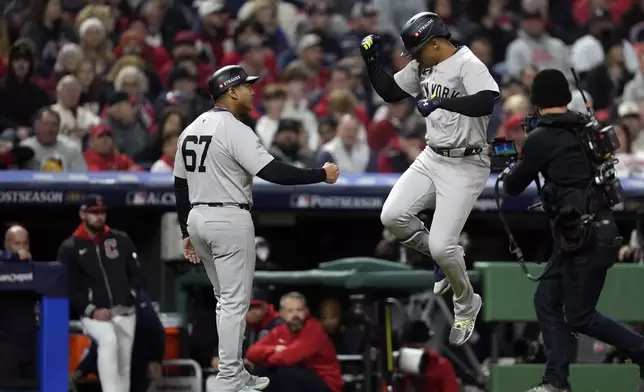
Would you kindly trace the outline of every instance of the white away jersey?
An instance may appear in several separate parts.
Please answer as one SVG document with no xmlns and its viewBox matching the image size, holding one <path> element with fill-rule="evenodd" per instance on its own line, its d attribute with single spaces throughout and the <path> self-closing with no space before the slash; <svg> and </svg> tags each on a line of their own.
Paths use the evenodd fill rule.
<svg viewBox="0 0 644 392">
<path fill-rule="evenodd" d="M 201 115 L 184 130 L 178 141 L 178 149 L 175 157 L 174 176 L 187 179 L 190 203 L 229 203 L 252 204 L 252 184 L 254 176 L 263 168 L 274 159 L 261 144 L 257 135 L 247 126 L 233 116 L 230 112 L 216 108 Z"/>
<path fill-rule="evenodd" d="M 419 72 L 419 63 L 415 60 L 411 61 L 407 66 L 395 74 L 394 78 L 400 88 L 413 97 L 421 95 L 426 98 L 431 98 L 434 93 L 436 97 L 451 98 L 475 94 L 481 91 L 489 90 L 499 93 L 499 87 L 489 72 L 487 68 L 466 46 L 462 46 L 449 58 L 432 67 Z M 437 109 L 426 118 L 427 126 L 426 138 L 429 145 L 439 147 L 447 147 L 456 148 L 481 146 L 487 143 L 487 135 L 488 117 L 471 117 L 441 109 Z"/>
</svg>

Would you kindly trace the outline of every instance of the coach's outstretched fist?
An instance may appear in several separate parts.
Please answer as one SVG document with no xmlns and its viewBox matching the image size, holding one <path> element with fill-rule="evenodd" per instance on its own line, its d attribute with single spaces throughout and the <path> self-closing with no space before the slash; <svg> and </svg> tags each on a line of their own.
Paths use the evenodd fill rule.
<svg viewBox="0 0 644 392">
<path fill-rule="evenodd" d="M 370 34 L 362 39 L 360 48 L 362 56 L 366 64 L 372 64 L 377 62 L 380 55 L 381 48 L 380 41 L 380 37 L 375 34 Z"/>
<path fill-rule="evenodd" d="M 335 183 L 337 180 L 340 174 L 339 169 L 336 164 L 327 162 L 323 166 L 323 168 L 326 172 L 326 178 L 325 182 L 331 184 Z"/>
</svg>

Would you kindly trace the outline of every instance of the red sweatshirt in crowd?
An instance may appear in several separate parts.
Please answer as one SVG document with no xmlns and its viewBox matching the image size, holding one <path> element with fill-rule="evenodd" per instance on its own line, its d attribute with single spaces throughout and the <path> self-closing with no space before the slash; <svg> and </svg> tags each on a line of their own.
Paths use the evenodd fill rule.
<svg viewBox="0 0 644 392">
<path fill-rule="evenodd" d="M 272 366 L 290 366 L 301 365 L 310 370 L 323 379 L 333 392 L 340 392 L 344 384 L 341 376 L 340 366 L 334 346 L 326 334 L 320 322 L 312 317 L 308 317 L 302 330 L 296 333 L 291 332 L 286 323 L 280 325 L 272 329 L 270 333 L 249 348 L 246 354 L 247 359 L 252 362 Z M 284 350 L 278 353 L 273 350 L 279 345 L 287 346 Z"/>
<path fill-rule="evenodd" d="M 141 167 L 137 165 L 130 157 L 124 154 L 116 153 L 107 156 L 99 154 L 90 150 L 86 150 L 83 154 L 89 171 L 145 171 Z"/>
</svg>

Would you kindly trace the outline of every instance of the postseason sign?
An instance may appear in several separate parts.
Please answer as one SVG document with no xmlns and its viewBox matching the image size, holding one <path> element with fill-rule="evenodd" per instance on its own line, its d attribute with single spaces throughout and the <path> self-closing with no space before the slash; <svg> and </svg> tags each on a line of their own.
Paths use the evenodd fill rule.
<svg viewBox="0 0 644 392">
<path fill-rule="evenodd" d="M 10 208 L 14 206 L 81 205 L 87 195 L 95 194 L 102 196 L 109 207 L 152 208 L 170 211 L 176 209 L 172 174 L 160 173 L 110 172 L 52 173 L 21 171 L 3 171 L 0 177 L 0 208 Z M 370 174 L 348 174 L 341 176 L 336 184 L 318 184 L 298 186 L 282 186 L 255 179 L 253 186 L 253 211 L 260 211 L 301 213 L 307 211 L 332 210 L 345 212 L 359 211 L 379 213 L 386 198 L 399 176 L 395 174 Z M 644 209 L 644 179 L 624 178 L 622 182 L 626 195 L 626 202 L 623 207 L 624 212 Z M 505 212 L 538 213 L 527 209 L 539 199 L 533 183 L 520 197 L 503 197 L 501 206 Z M 494 214 L 497 209 L 494 188 L 496 177 L 492 175 L 474 206 L 475 211 Z"/>
<path fill-rule="evenodd" d="M 25 190 L 8 190 L 4 191 L 0 191 L 0 204 L 62 204 L 64 201 L 64 191 L 41 191 L 33 190 L 35 191 Z"/>
</svg>

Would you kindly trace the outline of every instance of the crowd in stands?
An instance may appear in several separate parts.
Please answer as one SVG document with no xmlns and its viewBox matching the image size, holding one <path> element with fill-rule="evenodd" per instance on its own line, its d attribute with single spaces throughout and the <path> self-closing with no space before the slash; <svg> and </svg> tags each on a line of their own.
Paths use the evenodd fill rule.
<svg viewBox="0 0 644 392">
<path fill-rule="evenodd" d="M 343 2 L 328 0 L 52 0 L 0 1 L 4 15 L 0 29 L 0 168 L 54 171 L 115 170 L 171 172 L 178 134 L 189 122 L 212 105 L 206 90 L 207 77 L 220 66 L 242 64 L 249 74 L 262 76 L 255 86 L 256 109 L 243 121 L 255 130 L 264 146 L 278 159 L 304 166 L 314 166 L 326 161 L 335 161 L 344 173 L 403 172 L 424 147 L 424 122 L 415 109 L 413 99 L 386 105 L 370 87 L 359 52 L 360 38 L 374 32 L 382 37 L 392 73 L 406 66 L 397 32 L 409 16 L 428 9 L 440 14 L 452 31 L 453 40 L 466 45 L 489 67 L 501 88 L 501 97 L 490 120 L 489 136 L 504 136 L 522 143 L 521 117 L 531 110 L 527 96 L 533 76 L 540 68 L 559 67 L 569 78 L 574 98 L 570 109 L 585 111 L 582 90 L 602 122 L 616 124 L 622 141 L 619 170 L 623 175 L 637 175 L 644 164 L 641 112 L 644 99 L 644 2 L 631 0 L 564 0 L 482 1 L 442 0 L 383 0 Z M 582 91 L 576 88 L 570 66 L 574 66 L 580 77 Z"/>
</svg>

